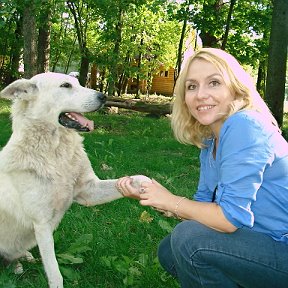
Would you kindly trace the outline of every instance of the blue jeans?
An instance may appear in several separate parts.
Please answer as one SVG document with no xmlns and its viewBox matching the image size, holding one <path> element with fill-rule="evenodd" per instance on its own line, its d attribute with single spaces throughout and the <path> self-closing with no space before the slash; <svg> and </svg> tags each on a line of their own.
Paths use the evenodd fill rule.
<svg viewBox="0 0 288 288">
<path fill-rule="evenodd" d="M 172 233 L 161 241 L 158 250 L 158 255 L 160 263 L 166 271 L 178 278 L 182 288 L 202 287 L 233 288 L 239 287 L 252 288 L 288 288 L 288 245 L 274 240 L 270 237 L 264 234 L 255 232 L 249 229 L 239 229 L 235 232 L 230 234 L 219 232 L 214 230 L 194 221 L 187 220 L 182 222 L 176 226 Z"/>
</svg>

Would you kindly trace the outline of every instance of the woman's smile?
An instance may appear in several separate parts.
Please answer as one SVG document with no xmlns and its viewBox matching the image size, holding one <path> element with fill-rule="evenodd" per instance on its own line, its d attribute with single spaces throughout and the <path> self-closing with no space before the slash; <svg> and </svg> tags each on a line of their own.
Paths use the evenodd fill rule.
<svg viewBox="0 0 288 288">
<path fill-rule="evenodd" d="M 197 109 L 199 112 L 206 111 L 213 109 L 215 106 L 216 105 L 201 105 L 197 107 Z"/>
</svg>

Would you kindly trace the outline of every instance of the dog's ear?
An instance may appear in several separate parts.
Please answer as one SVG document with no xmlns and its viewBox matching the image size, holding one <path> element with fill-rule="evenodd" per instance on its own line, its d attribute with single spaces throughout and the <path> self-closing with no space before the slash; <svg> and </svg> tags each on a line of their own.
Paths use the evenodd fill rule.
<svg viewBox="0 0 288 288">
<path fill-rule="evenodd" d="M 25 100 L 28 100 L 34 97 L 35 97 L 36 94 L 38 90 L 37 86 L 29 80 L 25 79 L 20 79 L 15 81 L 9 85 L 0 92 L 0 98 L 4 98 L 6 99 L 13 100 L 17 98 Z"/>
</svg>

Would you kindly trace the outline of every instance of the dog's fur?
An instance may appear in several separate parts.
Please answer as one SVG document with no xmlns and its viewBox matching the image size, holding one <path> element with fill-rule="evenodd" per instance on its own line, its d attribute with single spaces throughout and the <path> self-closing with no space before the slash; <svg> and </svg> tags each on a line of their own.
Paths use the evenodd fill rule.
<svg viewBox="0 0 288 288">
<path fill-rule="evenodd" d="M 82 138 L 76 130 L 84 131 L 93 130 L 92 122 L 83 117 L 79 113 L 95 111 L 101 108 L 105 100 L 104 95 L 91 89 L 81 87 L 77 79 L 67 75 L 55 73 L 45 73 L 34 76 L 29 80 L 24 79 L 13 82 L 0 93 L 0 97 L 13 100 L 12 110 L 13 132 L 9 141 L 0 153 L 0 255 L 10 262 L 22 257 L 31 258 L 28 250 L 38 245 L 49 283 L 50 288 L 63 288 L 63 280 L 59 270 L 54 250 L 53 232 L 61 220 L 65 212 L 74 201 L 87 206 L 108 202 L 122 197 L 115 187 L 117 179 L 101 180 L 94 174 L 91 165 L 82 145 Z M 135 185 L 139 185 L 143 178 L 135 178 Z M 77 112 L 72 114 L 68 117 L 63 114 L 67 112 Z"/>
</svg>

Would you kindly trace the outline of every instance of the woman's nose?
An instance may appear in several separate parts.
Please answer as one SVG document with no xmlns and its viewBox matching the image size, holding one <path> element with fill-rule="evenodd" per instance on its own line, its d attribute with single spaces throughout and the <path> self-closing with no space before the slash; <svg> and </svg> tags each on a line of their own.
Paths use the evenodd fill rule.
<svg viewBox="0 0 288 288">
<path fill-rule="evenodd" d="M 199 99 L 205 99 L 209 97 L 209 93 L 207 88 L 205 86 L 201 85 L 199 85 L 197 90 L 196 93 L 196 97 Z"/>
</svg>

